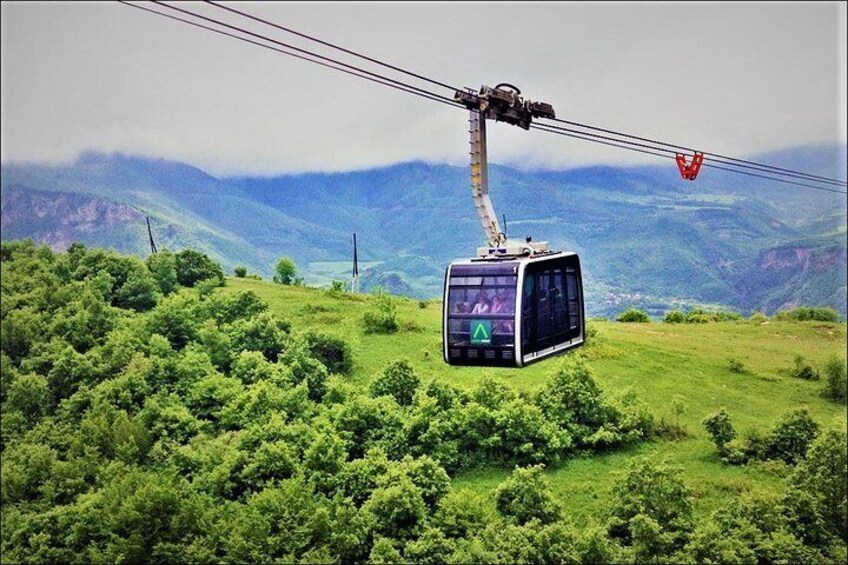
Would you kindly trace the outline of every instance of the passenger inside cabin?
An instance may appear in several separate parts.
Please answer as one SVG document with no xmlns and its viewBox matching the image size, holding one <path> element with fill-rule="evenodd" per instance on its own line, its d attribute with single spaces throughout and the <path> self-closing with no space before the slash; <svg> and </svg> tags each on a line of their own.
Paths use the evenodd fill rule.
<svg viewBox="0 0 848 565">
<path fill-rule="evenodd" d="M 471 313 L 475 314 L 482 313 L 490 313 L 491 307 L 488 299 L 488 295 L 485 290 L 481 290 L 477 295 L 477 299 L 471 312 Z"/>
</svg>

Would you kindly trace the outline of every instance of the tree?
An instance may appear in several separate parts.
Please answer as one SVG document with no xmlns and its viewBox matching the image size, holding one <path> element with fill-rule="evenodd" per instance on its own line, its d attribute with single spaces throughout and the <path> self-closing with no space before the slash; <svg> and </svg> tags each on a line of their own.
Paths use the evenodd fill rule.
<svg viewBox="0 0 848 565">
<path fill-rule="evenodd" d="M 148 269 L 155 279 L 160 291 L 165 295 L 167 295 L 174 291 L 178 285 L 176 256 L 167 250 L 162 251 L 148 256 L 146 262 Z"/>
<path fill-rule="evenodd" d="M 650 322 L 648 315 L 642 310 L 634 308 L 629 308 L 618 316 L 616 319 L 618 322 L 633 323 L 646 323 Z"/>
<path fill-rule="evenodd" d="M 243 266 L 239 265 L 234 268 L 234 273 L 237 278 L 242 278 L 246 277 L 247 271 L 247 269 Z"/>
<path fill-rule="evenodd" d="M 848 541 L 848 486 L 845 479 L 848 474 L 848 439 L 844 430 L 830 430 L 814 441 L 811 446 L 805 460 L 801 461 L 789 480 L 791 490 L 786 494 L 789 501 L 800 498 L 792 493 L 805 493 L 812 498 L 812 509 L 816 518 L 820 520 L 828 533 L 845 541 Z"/>
<path fill-rule="evenodd" d="M 412 402 L 415 393 L 420 383 L 420 379 L 408 361 L 403 360 L 393 362 L 384 370 L 383 374 L 373 381 L 371 385 L 371 394 L 375 397 L 385 395 L 392 396 L 402 406 L 409 406 Z"/>
<path fill-rule="evenodd" d="M 793 411 L 784 415 L 779 423 L 770 433 L 767 439 L 764 454 L 766 459 L 781 459 L 789 464 L 793 464 L 805 457 L 809 446 L 819 433 L 819 426 L 811 417 L 806 409 L 802 408 Z"/>
<path fill-rule="evenodd" d="M 296 266 L 293 260 L 289 257 L 283 257 L 276 263 L 273 280 L 276 283 L 284 285 L 297 285 L 300 280 L 296 275 Z"/>
<path fill-rule="evenodd" d="M 190 249 L 185 249 L 176 254 L 176 272 L 178 281 L 181 286 L 192 287 L 200 281 L 213 278 L 219 280 L 223 285 L 224 274 L 220 265 L 209 258 L 206 254 Z"/>
<path fill-rule="evenodd" d="M 712 438 L 720 454 L 723 456 L 727 453 L 726 445 L 734 439 L 737 435 L 728 415 L 724 408 L 717 412 L 708 416 L 701 421 L 703 425 Z"/>
<path fill-rule="evenodd" d="M 610 527 L 611 534 L 615 537 L 622 538 L 626 543 L 652 547 L 655 555 L 669 555 L 675 549 L 681 549 L 693 527 L 693 510 L 690 489 L 683 483 L 681 469 L 648 460 L 634 461 L 614 485 Z"/>
<path fill-rule="evenodd" d="M 837 357 L 832 357 L 827 362 L 824 369 L 825 379 L 825 387 L 823 391 L 823 395 L 830 400 L 845 402 L 848 397 L 848 378 L 846 375 L 846 366 L 845 362 Z"/>
<path fill-rule="evenodd" d="M 534 518 L 545 524 L 554 522 L 559 518 L 560 510 L 550 490 L 550 486 L 542 474 L 543 464 L 530 467 L 522 468 L 516 467 L 512 474 L 497 487 L 495 496 L 497 510 L 503 516 L 514 520 L 521 526 Z"/>
<path fill-rule="evenodd" d="M 140 270 L 129 275 L 125 283 L 116 291 L 114 299 L 114 305 L 118 307 L 140 311 L 145 311 L 151 309 L 157 304 L 159 288 L 156 281 L 152 275 L 146 271 Z"/>
</svg>

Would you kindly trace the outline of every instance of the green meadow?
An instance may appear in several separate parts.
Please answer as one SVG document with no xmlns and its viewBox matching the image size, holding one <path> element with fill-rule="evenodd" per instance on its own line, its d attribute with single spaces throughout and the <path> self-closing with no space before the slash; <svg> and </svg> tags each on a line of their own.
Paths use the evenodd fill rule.
<svg viewBox="0 0 848 565">
<path fill-rule="evenodd" d="M 656 419 L 680 425 L 689 433 L 687 438 L 654 440 L 627 448 L 573 458 L 545 471 L 566 512 L 578 521 L 602 515 L 609 502 L 613 482 L 631 459 L 653 455 L 682 468 L 684 478 L 694 494 L 696 514 L 705 515 L 746 491 L 781 492 L 790 469 L 781 463 L 770 462 L 734 467 L 722 463 L 700 420 L 724 406 L 741 436 L 756 430 L 766 433 L 787 411 L 804 407 L 823 428 L 846 428 L 846 407 L 821 397 L 823 382 L 794 379 L 790 373 L 796 354 L 818 369 L 831 357 L 846 358 L 846 323 L 776 321 L 769 319 L 697 324 L 628 324 L 592 319 L 588 325 L 596 332 L 589 344 L 579 352 L 587 358 L 595 379 L 611 395 L 631 390 L 649 407 Z M 296 331 L 313 329 L 345 339 L 353 349 L 356 367 L 350 378 L 364 384 L 380 373 L 392 360 L 407 359 L 425 382 L 434 378 L 470 388 L 486 374 L 517 390 L 528 391 L 543 384 L 562 361 L 554 358 L 523 369 L 490 369 L 451 367 L 443 363 L 441 349 L 441 303 L 397 298 L 400 331 L 391 335 L 366 334 L 362 316 L 375 308 L 370 295 L 334 294 L 309 287 L 286 287 L 259 280 L 230 278 L 219 292 L 252 291 L 268 303 L 272 312 L 291 322 Z M 493 505 L 492 491 L 512 470 L 503 468 L 478 468 L 462 472 L 454 478 L 454 487 L 468 492 Z M 728 366 L 731 358 L 742 362 L 743 372 L 732 372 Z"/>
</svg>

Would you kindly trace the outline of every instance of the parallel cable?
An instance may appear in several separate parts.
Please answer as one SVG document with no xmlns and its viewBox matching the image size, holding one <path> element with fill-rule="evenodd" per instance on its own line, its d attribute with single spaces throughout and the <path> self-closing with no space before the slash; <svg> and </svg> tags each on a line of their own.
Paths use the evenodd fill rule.
<svg viewBox="0 0 848 565">
<path fill-rule="evenodd" d="M 466 107 L 453 99 L 329 57 L 300 48 L 158 0 L 151 0 L 156 5 L 200 19 L 299 52 L 295 53 L 198 23 L 121 0 L 117 0 L 122 4 L 268 49 L 283 54 L 313 63 L 385 86 L 458 108 Z M 568 120 L 549 118 L 553 121 L 617 136 L 613 137 L 547 124 L 533 123 L 530 128 L 569 137 L 665 158 L 675 158 L 671 153 L 695 150 L 686 147 Z M 838 186 L 848 185 L 843 181 L 707 152 L 702 153 L 713 157 L 702 166 L 764 179 L 840 194 L 847 194 L 842 191 L 739 170 L 745 168 L 761 172 Z M 383 62 L 243 12 L 206 0 L 209 4 L 305 38 L 442 87 L 459 90 L 452 86 Z M 644 141 L 640 143 L 628 140 Z"/>
<path fill-rule="evenodd" d="M 803 172 L 728 156 L 716 153 L 704 151 L 703 155 L 711 157 L 715 160 L 722 160 L 740 163 L 742 165 L 727 164 L 744 168 L 754 168 L 763 172 L 773 172 L 773 174 L 783 174 L 787 176 L 842 186 L 848 186 L 848 182 Z M 556 122 L 610 134 L 626 138 L 650 143 L 667 147 L 677 151 L 693 152 L 698 151 L 692 148 L 634 135 L 573 121 L 556 118 L 545 118 Z"/>
<path fill-rule="evenodd" d="M 221 30 L 169 14 L 131 3 L 125 0 L 117 0 L 119 3 L 170 19 L 248 43 L 299 59 L 354 76 L 382 85 L 386 86 L 454 107 L 465 107 L 449 99 L 431 93 L 393 84 L 389 82 L 314 59 L 265 44 Z"/>
<path fill-rule="evenodd" d="M 531 128 L 556 134 L 601 144 L 666 158 L 675 159 L 670 155 L 642 149 L 628 145 L 620 145 L 606 140 L 612 139 L 605 136 L 600 136 L 592 134 L 582 134 L 590 137 L 584 137 L 570 133 L 576 130 L 568 130 L 564 128 L 553 128 L 547 125 L 531 124 Z M 708 167 L 730 172 L 774 181 L 813 189 L 838 194 L 848 194 L 848 192 L 824 187 L 792 181 L 725 167 L 708 162 L 704 162 L 701 167 Z"/>
<path fill-rule="evenodd" d="M 263 24 L 360 58 L 433 84 L 457 91 L 459 88 L 362 54 L 262 18 L 218 3 L 212 0 L 203 0 L 208 4 Z M 829 178 L 744 160 L 713 153 L 703 153 L 712 157 L 714 161 L 728 165 L 795 178 L 839 186 L 848 186 L 848 183 Z M 693 153 L 694 149 L 606 129 L 561 119 L 550 118 L 555 121 L 636 140 L 643 141 Z M 641 144 L 633 144 L 640 147 L 649 147 Z M 572 130 L 564 130 L 576 133 Z M 604 137 L 598 139 L 610 139 Z"/>
<path fill-rule="evenodd" d="M 440 98 L 447 102 L 454 103 L 453 99 L 430 92 L 418 87 L 381 75 L 377 73 L 312 52 L 250 31 L 207 16 L 169 4 L 160 0 L 151 0 L 154 4 L 200 19 L 256 38 L 261 39 L 288 49 L 331 63 L 380 79 L 417 91 L 421 93 Z"/>
<path fill-rule="evenodd" d="M 225 10 L 289 33 L 337 50 L 387 68 L 419 79 L 432 84 L 456 91 L 461 89 L 445 83 L 408 70 L 362 54 L 307 34 L 292 29 L 222 4 L 209 0 L 203 0 L 207 3 L 218 8 Z"/>
<path fill-rule="evenodd" d="M 674 157 L 668 154 L 651 151 L 630 146 L 611 142 L 566 132 L 560 129 L 553 129 L 546 125 L 540 124 L 531 124 L 529 128 L 551 133 L 604 145 L 660 157 L 674 159 Z"/>
</svg>

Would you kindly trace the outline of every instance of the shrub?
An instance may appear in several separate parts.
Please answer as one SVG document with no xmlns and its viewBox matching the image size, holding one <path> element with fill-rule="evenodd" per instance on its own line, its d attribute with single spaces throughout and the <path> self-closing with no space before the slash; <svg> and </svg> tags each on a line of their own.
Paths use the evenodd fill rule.
<svg viewBox="0 0 848 565">
<path fill-rule="evenodd" d="M 686 323 L 705 323 L 742 320 L 741 314 L 731 311 L 709 311 L 701 308 L 697 308 L 690 311 L 686 314 Z"/>
<path fill-rule="evenodd" d="M 408 406 L 412 404 L 412 400 L 420 383 L 420 379 L 408 361 L 403 360 L 393 362 L 384 370 L 383 374 L 379 376 L 371 383 L 370 390 L 373 397 L 385 395 L 391 396 L 402 406 Z"/>
<path fill-rule="evenodd" d="M 845 361 L 837 357 L 831 357 L 826 363 L 824 368 L 825 380 L 825 386 L 823 390 L 823 396 L 831 400 L 845 402 L 848 397 L 848 378 L 846 375 L 846 366 Z"/>
<path fill-rule="evenodd" d="M 145 311 L 151 309 L 156 305 L 159 294 L 159 287 L 153 276 L 147 271 L 142 269 L 138 269 L 129 274 L 126 281 L 115 293 L 113 302 L 115 306 L 138 311 Z"/>
<path fill-rule="evenodd" d="M 510 476 L 497 487 L 495 494 L 496 507 L 500 514 L 522 525 L 533 519 L 545 524 L 555 522 L 560 517 L 560 509 L 552 494 L 548 483 L 542 474 L 543 464 L 524 468 L 516 467 Z"/>
<path fill-rule="evenodd" d="M 363 506 L 363 511 L 373 517 L 375 525 L 374 530 L 377 534 L 396 540 L 415 538 L 420 533 L 426 518 L 426 507 L 422 497 L 422 492 L 409 478 L 403 477 L 389 486 L 377 488 Z"/>
<path fill-rule="evenodd" d="M 296 266 L 293 260 L 288 257 L 282 257 L 275 266 L 273 281 L 276 283 L 284 285 L 299 285 L 300 281 L 296 275 Z"/>
<path fill-rule="evenodd" d="M 737 358 L 730 358 L 728 361 L 728 370 L 733 373 L 738 374 L 742 374 L 746 372 L 743 362 Z"/>
<path fill-rule="evenodd" d="M 761 312 L 758 311 L 751 314 L 748 319 L 751 322 L 761 324 L 768 321 L 768 316 Z"/>
<path fill-rule="evenodd" d="M 234 269 L 234 273 L 235 277 L 240 278 L 245 278 L 247 274 L 247 269 L 243 266 L 236 266 Z"/>
<path fill-rule="evenodd" d="M 349 375 L 353 368 L 353 356 L 351 347 L 344 339 L 315 331 L 308 331 L 303 337 L 312 356 L 323 363 L 330 373 Z"/>
<path fill-rule="evenodd" d="M 810 444 L 817 436 L 819 432 L 819 426 L 811 417 L 806 409 L 799 409 L 784 415 L 778 424 L 770 433 L 767 438 L 764 455 L 768 459 L 780 459 L 789 464 L 793 464 L 805 457 Z"/>
<path fill-rule="evenodd" d="M 836 322 L 840 321 L 840 314 L 833 309 L 828 307 L 799 307 L 791 310 L 785 310 L 777 313 L 776 317 L 780 320 L 811 321 Z"/>
<path fill-rule="evenodd" d="M 172 253 L 167 250 L 161 250 L 163 251 L 150 255 L 146 260 L 147 267 L 154 278 L 162 294 L 167 295 L 174 291 L 178 285 L 178 280 L 176 266 L 176 258 Z"/>
<path fill-rule="evenodd" d="M 614 483 L 610 527 L 610 533 L 628 544 L 645 543 L 649 537 L 653 538 L 653 557 L 669 554 L 684 545 L 693 526 L 691 490 L 682 482 L 682 469 L 647 460 L 632 461 L 626 472 Z"/>
<path fill-rule="evenodd" d="M 845 430 L 829 430 L 811 444 L 805 460 L 801 461 L 789 480 L 789 484 L 794 491 L 804 493 L 811 497 L 813 518 L 821 521 L 827 532 L 843 541 L 848 541 L 848 485 L 845 480 L 848 475 L 848 440 Z M 786 494 L 789 500 L 799 498 L 791 491 Z"/>
<path fill-rule="evenodd" d="M 817 371 L 809 364 L 805 363 L 804 357 L 797 353 L 794 358 L 794 366 L 791 372 L 791 377 L 807 380 L 819 380 L 820 377 Z"/>
<path fill-rule="evenodd" d="M 192 287 L 200 281 L 208 279 L 217 279 L 223 285 L 224 274 L 220 265 L 209 258 L 206 254 L 190 249 L 184 249 L 175 255 L 177 280 L 181 286 Z"/>
<path fill-rule="evenodd" d="M 346 283 L 342 281 L 336 280 L 332 280 L 331 285 L 327 292 L 332 296 L 338 296 L 342 294 L 346 291 Z"/>
<path fill-rule="evenodd" d="M 397 306 L 396 299 L 379 287 L 374 290 L 374 301 L 376 308 L 376 312 L 366 312 L 364 316 L 364 325 L 366 333 L 388 334 L 397 332 L 399 328 L 397 317 Z"/>
<path fill-rule="evenodd" d="M 678 310 L 672 310 L 667 313 L 663 318 L 663 322 L 668 323 L 686 323 L 686 317 L 684 313 Z"/>
<path fill-rule="evenodd" d="M 717 412 L 708 416 L 702 420 L 702 424 L 710 435 L 720 454 L 726 454 L 726 445 L 736 437 L 736 432 L 725 409 L 723 408 Z"/>
<path fill-rule="evenodd" d="M 650 322 L 648 315 L 642 310 L 634 308 L 629 308 L 618 316 L 616 319 L 618 322 L 633 323 L 646 323 Z"/>
</svg>

